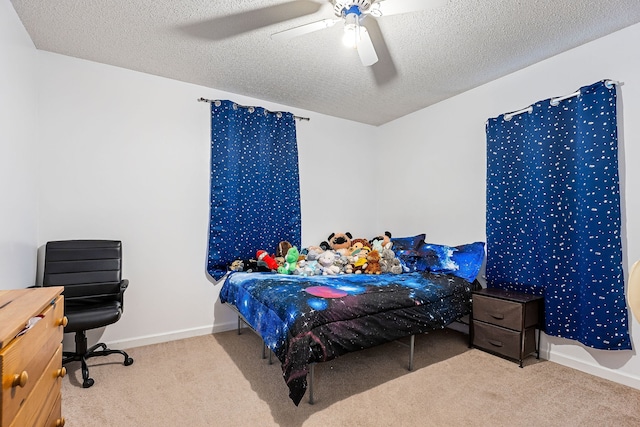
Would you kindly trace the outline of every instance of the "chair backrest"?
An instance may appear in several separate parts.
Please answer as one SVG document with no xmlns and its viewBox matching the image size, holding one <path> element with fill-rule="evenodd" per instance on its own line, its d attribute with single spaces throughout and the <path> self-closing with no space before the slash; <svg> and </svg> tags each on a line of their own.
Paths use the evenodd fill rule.
<svg viewBox="0 0 640 427">
<path fill-rule="evenodd" d="M 51 241 L 46 244 L 43 286 L 65 286 L 64 294 L 65 298 L 74 298 L 94 296 L 112 295 L 120 292 L 122 257 L 122 241 L 102 240 L 69 240 L 65 241 Z"/>
</svg>

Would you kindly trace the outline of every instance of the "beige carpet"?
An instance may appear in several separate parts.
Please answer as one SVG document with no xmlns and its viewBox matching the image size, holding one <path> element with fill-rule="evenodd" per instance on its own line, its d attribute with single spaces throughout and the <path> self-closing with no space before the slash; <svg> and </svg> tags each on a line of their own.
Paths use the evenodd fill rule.
<svg viewBox="0 0 640 427">
<path fill-rule="evenodd" d="M 306 395 L 298 408 L 289 400 L 279 364 L 261 358 L 262 343 L 254 333 L 246 331 L 240 336 L 234 331 L 131 349 L 129 353 L 136 361 L 126 368 L 117 356 L 90 359 L 90 372 L 96 383 L 92 388 L 82 389 L 79 363 L 67 365 L 69 372 L 63 383 L 63 414 L 70 426 L 287 426 L 640 426 L 640 391 L 549 362 L 530 357 L 522 370 L 517 364 L 468 347 L 466 336 L 450 329 L 416 337 L 415 370 L 408 372 L 408 342 L 396 342 L 348 355 L 316 366 L 315 405 L 309 405 Z"/>
</svg>

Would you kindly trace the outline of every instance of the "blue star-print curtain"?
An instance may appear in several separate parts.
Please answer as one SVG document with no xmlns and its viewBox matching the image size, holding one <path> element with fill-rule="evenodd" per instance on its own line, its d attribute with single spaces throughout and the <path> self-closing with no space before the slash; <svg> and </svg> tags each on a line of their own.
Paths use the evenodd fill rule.
<svg viewBox="0 0 640 427">
<path fill-rule="evenodd" d="M 300 248 L 301 238 L 301 218 L 297 146 L 295 120 L 293 114 L 284 112 L 272 113 L 260 107 L 242 107 L 230 101 L 216 101 L 211 103 L 211 180 L 209 246 L 207 271 L 217 281 L 226 273 L 231 262 L 236 259 L 255 259 L 257 249 L 273 254 L 279 242 L 285 240 Z"/>
<path fill-rule="evenodd" d="M 487 210 L 486 214 L 487 254 L 486 274 L 488 286 L 545 296 L 545 332 L 550 335 L 573 339 L 596 349 L 630 349 L 622 263 L 620 203 L 615 86 L 602 81 L 580 89 L 580 95 L 560 101 L 555 107 L 548 99 L 534 104 L 532 112 L 515 115 L 509 122 L 502 115 L 487 122 Z"/>
</svg>

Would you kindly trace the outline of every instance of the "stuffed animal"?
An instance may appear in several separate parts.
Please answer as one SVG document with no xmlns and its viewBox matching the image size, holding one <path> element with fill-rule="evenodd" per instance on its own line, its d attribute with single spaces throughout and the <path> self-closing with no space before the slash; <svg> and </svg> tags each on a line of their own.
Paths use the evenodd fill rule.
<svg viewBox="0 0 640 427">
<path fill-rule="evenodd" d="M 307 276 L 314 275 L 314 273 L 312 273 L 308 267 L 308 264 L 306 260 L 302 260 L 297 262 L 297 264 L 295 269 L 292 274 L 294 275 Z"/>
<path fill-rule="evenodd" d="M 380 261 L 380 254 L 377 250 L 373 250 L 369 252 L 366 258 L 367 262 L 367 265 L 364 271 L 365 274 L 381 274 L 381 269 L 379 261 Z"/>
<path fill-rule="evenodd" d="M 230 271 L 243 271 L 244 269 L 244 263 L 242 260 L 238 259 L 233 261 L 229 268 Z"/>
<path fill-rule="evenodd" d="M 319 265 L 318 264 L 318 260 L 322 252 L 319 248 L 311 247 L 307 249 L 307 253 L 305 263 L 302 270 L 302 275 L 309 276 L 318 275 L 322 273 Z"/>
<path fill-rule="evenodd" d="M 360 274 L 365 270 L 367 261 L 366 258 L 371 249 L 369 243 L 366 239 L 359 238 L 357 239 L 353 239 L 349 254 L 352 258 L 352 272 L 356 274 Z"/>
<path fill-rule="evenodd" d="M 353 271 L 353 267 L 350 260 L 348 256 L 344 255 L 341 255 L 339 252 L 334 263 L 339 269 L 339 274 L 351 274 Z"/>
<path fill-rule="evenodd" d="M 233 261 L 230 267 L 230 271 L 255 272 L 269 272 L 273 271 L 262 261 L 259 261 L 254 259 L 242 260 L 238 259 Z"/>
<path fill-rule="evenodd" d="M 356 238 L 358 239 L 352 239 L 351 244 L 349 249 L 352 254 L 355 250 L 359 249 L 363 250 L 362 249 L 366 248 L 367 252 L 371 250 L 371 247 L 369 241 L 365 239 L 361 238 Z"/>
<path fill-rule="evenodd" d="M 307 251 L 306 256 L 307 261 L 317 261 L 320 256 L 324 251 L 318 247 L 310 247 L 305 250 Z"/>
<path fill-rule="evenodd" d="M 278 273 L 283 274 L 293 274 L 297 266 L 299 255 L 298 249 L 294 246 L 294 247 L 289 248 L 285 257 L 285 265 L 277 268 Z"/>
<path fill-rule="evenodd" d="M 335 252 L 328 250 L 322 253 L 318 259 L 318 263 L 322 272 L 322 275 L 334 275 L 338 274 L 340 269 L 334 263 L 337 256 Z"/>
<path fill-rule="evenodd" d="M 286 241 L 282 241 L 278 243 L 274 256 L 275 255 L 276 258 L 281 257 L 283 258 L 287 256 L 286 255 L 289 249 L 293 246 L 290 242 Z"/>
<path fill-rule="evenodd" d="M 278 269 L 278 265 L 275 259 L 268 254 L 265 250 L 258 250 L 256 253 L 256 257 L 258 261 L 262 261 L 266 264 L 268 268 L 272 270 L 276 270 Z"/>
<path fill-rule="evenodd" d="M 392 246 L 391 240 L 392 234 L 388 231 L 384 231 L 386 232 L 382 235 L 374 237 L 370 242 L 372 248 L 380 251 L 385 248 L 391 248 Z"/>
<path fill-rule="evenodd" d="M 400 260 L 396 257 L 394 252 L 390 249 L 386 248 L 381 252 L 380 266 L 383 273 L 401 274 L 403 271 Z"/>
<path fill-rule="evenodd" d="M 319 246 L 310 246 L 308 247 L 303 249 L 302 252 L 303 253 L 307 254 L 312 251 L 314 251 L 318 253 L 318 254 L 322 253 L 325 249 L 323 249 Z"/>
<path fill-rule="evenodd" d="M 278 268 L 284 266 L 285 262 L 285 257 L 287 253 L 287 252 L 292 246 L 290 242 L 286 241 L 280 241 L 277 246 L 274 255 L 273 253 L 273 258 L 274 258 L 278 266 Z"/>
<path fill-rule="evenodd" d="M 352 237 L 351 233 L 348 232 L 344 233 L 331 233 L 327 241 L 321 243 L 320 247 L 325 250 L 331 249 L 333 250 L 344 249 L 348 249 L 351 245 L 351 241 Z"/>
</svg>

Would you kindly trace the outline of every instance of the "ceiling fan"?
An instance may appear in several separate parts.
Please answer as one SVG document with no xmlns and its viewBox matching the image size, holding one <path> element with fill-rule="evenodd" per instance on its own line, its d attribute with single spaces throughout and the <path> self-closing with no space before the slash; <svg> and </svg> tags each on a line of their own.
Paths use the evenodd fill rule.
<svg viewBox="0 0 640 427">
<path fill-rule="evenodd" d="M 375 18 L 413 12 L 438 7 L 446 4 L 446 0 L 326 0 L 333 5 L 333 10 L 336 17 L 313 22 L 292 28 L 272 34 L 271 38 L 275 40 L 287 40 L 316 31 L 331 27 L 342 20 L 344 27 L 343 42 L 346 46 L 357 49 L 361 61 L 364 66 L 370 66 L 378 62 L 378 56 L 368 31 L 364 24 L 369 16 Z"/>
</svg>

